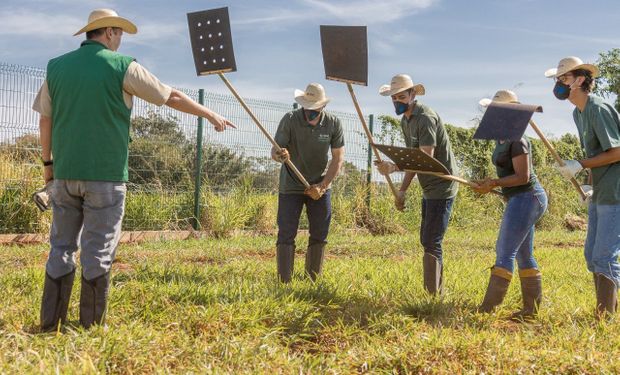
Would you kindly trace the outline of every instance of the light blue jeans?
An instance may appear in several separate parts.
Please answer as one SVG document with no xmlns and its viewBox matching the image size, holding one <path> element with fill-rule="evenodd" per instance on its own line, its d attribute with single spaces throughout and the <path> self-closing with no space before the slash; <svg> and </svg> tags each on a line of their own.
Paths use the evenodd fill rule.
<svg viewBox="0 0 620 375">
<path fill-rule="evenodd" d="M 615 281 L 616 285 L 620 286 L 620 264 L 617 259 L 620 255 L 620 205 L 598 205 L 590 202 L 588 212 L 589 216 L 588 223 L 588 229 L 584 249 L 584 253 L 588 270 L 595 273 L 601 273 Z"/>
<path fill-rule="evenodd" d="M 514 272 L 514 263 L 516 258 L 519 269 L 524 269 L 539 268 L 533 254 L 533 247 L 535 224 L 542 216 L 547 208 L 547 197 L 543 188 L 538 184 L 531 190 L 516 194 L 509 198 L 503 216 L 498 238 L 496 244 L 496 261 L 495 266 L 503 268 L 511 272 Z"/>
<path fill-rule="evenodd" d="M 51 248 L 46 266 L 46 272 L 53 278 L 58 278 L 72 272 L 76 267 L 75 254 L 78 248 L 78 243 L 81 249 L 80 260 L 82 267 L 82 275 L 89 281 L 110 271 L 120 238 L 126 192 L 126 185 L 122 182 L 63 180 L 54 180 L 50 194 L 53 216 L 50 237 Z"/>
</svg>

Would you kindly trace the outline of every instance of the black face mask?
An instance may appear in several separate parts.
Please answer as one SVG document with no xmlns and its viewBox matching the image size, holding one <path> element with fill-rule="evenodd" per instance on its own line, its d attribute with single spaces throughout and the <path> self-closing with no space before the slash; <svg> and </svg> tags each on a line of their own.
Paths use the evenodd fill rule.
<svg viewBox="0 0 620 375">
<path fill-rule="evenodd" d="M 571 88 L 570 86 L 559 81 L 557 81 L 554 87 L 553 92 L 556 98 L 560 100 L 567 100 L 570 94 Z"/>
</svg>

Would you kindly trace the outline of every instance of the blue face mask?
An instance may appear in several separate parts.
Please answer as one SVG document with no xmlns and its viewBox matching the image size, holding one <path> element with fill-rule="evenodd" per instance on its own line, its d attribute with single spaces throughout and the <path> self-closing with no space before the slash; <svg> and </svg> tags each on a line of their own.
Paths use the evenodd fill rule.
<svg viewBox="0 0 620 375">
<path fill-rule="evenodd" d="M 570 86 L 563 83 L 559 81 L 557 81 L 554 87 L 553 92 L 557 99 L 561 100 L 565 100 L 569 97 L 572 85 Z"/>
<path fill-rule="evenodd" d="M 393 101 L 394 107 L 395 107 L 395 111 L 397 115 L 400 115 L 406 112 L 409 107 L 409 105 L 410 104 L 397 101 Z"/>
<path fill-rule="evenodd" d="M 312 110 L 306 110 L 306 116 L 308 120 L 308 121 L 312 121 L 317 118 L 320 114 L 321 113 L 320 111 Z"/>
</svg>

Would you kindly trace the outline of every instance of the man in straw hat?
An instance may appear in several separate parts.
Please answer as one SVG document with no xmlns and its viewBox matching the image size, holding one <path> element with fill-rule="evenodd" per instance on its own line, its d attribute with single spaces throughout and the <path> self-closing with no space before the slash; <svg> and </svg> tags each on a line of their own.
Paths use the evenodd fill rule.
<svg viewBox="0 0 620 375">
<path fill-rule="evenodd" d="M 531 144 L 525 136 L 517 141 L 496 140 L 492 158 L 492 162 L 496 168 L 498 178 L 488 178 L 482 181 L 478 181 L 479 187 L 473 189 L 482 194 L 488 193 L 495 187 L 501 187 L 504 197 L 507 201 L 503 216 L 495 249 L 496 257 L 483 302 L 479 308 L 479 312 L 490 312 L 503 302 L 513 275 L 515 259 L 518 264 L 523 303 L 523 308 L 513 315 L 513 319 L 529 319 L 536 315 L 542 299 L 542 276 L 534 255 L 534 240 L 535 224 L 543 215 L 547 207 L 547 194 L 539 183 L 534 172 L 531 154 Z M 492 99 L 483 99 L 478 103 L 485 108 L 492 102 L 499 103 L 519 103 L 517 95 L 509 90 L 499 90 Z"/>
<path fill-rule="evenodd" d="M 449 138 L 441 119 L 437 113 L 429 107 L 417 101 L 415 97 L 426 94 L 423 84 L 414 84 L 410 76 L 402 73 L 393 77 L 389 85 L 383 85 L 378 92 L 382 95 L 391 97 L 397 115 L 402 115 L 401 124 L 406 146 L 412 148 L 419 148 L 426 153 L 440 161 L 449 171 L 452 175 L 457 174 L 456 160 L 453 155 Z M 422 209 L 420 232 L 420 240 L 424 250 L 423 262 L 424 274 L 424 287 L 431 294 L 441 294 L 443 283 L 442 241 L 447 228 L 458 186 L 456 182 L 429 175 L 419 174 L 418 179 L 423 190 Z M 404 208 L 405 194 L 416 173 L 406 172 L 395 203 L 398 209 Z M 379 172 L 385 175 L 390 174 L 398 170 L 397 166 L 388 160 L 377 164 Z"/>
<path fill-rule="evenodd" d="M 137 96 L 156 105 L 164 105 L 188 113 L 207 118 L 218 132 L 233 124 L 207 108 L 196 103 L 184 94 L 162 83 L 131 57 L 117 53 L 124 32 L 134 35 L 138 30 L 133 23 L 109 9 L 97 9 L 90 14 L 87 25 L 74 35 L 86 34 L 86 38 L 78 49 L 48 61 L 46 82 L 42 85 L 32 108 L 40 114 L 40 135 L 45 182 L 54 181 L 51 191 L 53 218 L 50 236 L 51 249 L 47 262 L 41 310 L 41 329 L 45 331 L 58 330 L 58 323 L 65 322 L 76 268 L 75 255 L 79 240 L 81 266 L 80 324 L 86 328 L 103 322 L 106 310 L 111 268 L 120 236 L 128 176 L 128 147 L 132 97 Z"/>
<path fill-rule="evenodd" d="M 588 228 L 584 253 L 588 270 L 593 273 L 596 294 L 598 315 L 613 314 L 617 309 L 617 293 L 620 282 L 620 264 L 618 260 L 620 253 L 620 181 L 620 117 L 614 107 L 591 93 L 599 70 L 596 66 L 584 63 L 577 57 L 568 57 L 560 60 L 557 67 L 546 71 L 544 76 L 555 79 L 554 94 L 560 100 L 568 100 L 574 105 L 573 118 L 577 127 L 586 158 L 581 160 L 564 160 L 565 166 L 557 166 L 558 170 L 565 178 L 570 179 L 583 169 L 590 169 L 593 193 L 588 206 Z"/>
<path fill-rule="evenodd" d="M 302 208 L 305 204 L 309 225 L 309 242 L 305 262 L 305 272 L 313 281 L 321 271 L 331 218 L 331 183 L 338 173 L 344 161 L 344 138 L 342 125 L 338 118 L 324 110 L 330 99 L 326 97 L 324 87 L 317 83 L 310 83 L 305 91 L 295 90 L 295 100 L 302 108 L 286 113 L 280 122 L 274 139 L 281 148 L 280 153 L 272 147 L 272 159 L 284 163 L 289 158 L 311 186 L 307 189 L 283 163 L 280 174 L 278 209 L 277 221 L 278 233 L 276 254 L 278 275 L 281 281 L 287 283 L 291 281 L 294 265 L 295 243 Z M 328 154 L 331 149 L 332 160 L 328 163 Z"/>
</svg>

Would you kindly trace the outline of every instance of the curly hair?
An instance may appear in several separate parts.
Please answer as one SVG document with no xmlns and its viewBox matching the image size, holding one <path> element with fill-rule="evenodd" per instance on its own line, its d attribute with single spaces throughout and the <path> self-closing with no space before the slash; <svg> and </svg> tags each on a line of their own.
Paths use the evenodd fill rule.
<svg viewBox="0 0 620 375">
<path fill-rule="evenodd" d="M 572 75 L 576 77 L 584 77 L 584 80 L 580 87 L 583 91 L 589 93 L 593 90 L 595 82 L 595 80 L 592 75 L 592 74 L 589 70 L 581 69 L 576 69 L 578 70 L 571 71 Z"/>
</svg>

